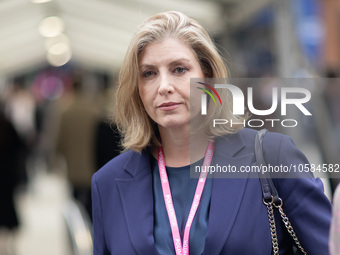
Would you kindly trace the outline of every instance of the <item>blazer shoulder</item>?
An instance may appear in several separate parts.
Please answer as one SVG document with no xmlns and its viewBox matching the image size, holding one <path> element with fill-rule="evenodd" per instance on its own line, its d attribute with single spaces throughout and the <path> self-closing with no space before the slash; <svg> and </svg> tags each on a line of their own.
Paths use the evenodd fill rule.
<svg viewBox="0 0 340 255">
<path fill-rule="evenodd" d="M 130 150 L 127 151 L 122 153 L 109 161 L 95 173 L 94 172 L 93 178 L 96 178 L 96 180 L 103 180 L 119 178 L 125 178 L 130 175 L 125 171 L 125 167 L 126 163 L 130 161 L 132 157 L 136 156 L 140 156 L 140 154 L 134 151 Z"/>
<path fill-rule="evenodd" d="M 280 146 L 279 145 L 284 141 L 291 143 L 295 146 L 295 145 L 290 137 L 286 135 L 280 133 L 268 131 L 265 135 L 263 139 L 263 149 L 264 153 L 269 154 L 275 153 Z M 236 134 L 241 137 L 245 144 L 250 150 L 254 150 L 255 142 L 255 138 L 258 132 L 259 131 L 254 129 L 248 128 L 243 128 Z"/>
<path fill-rule="evenodd" d="M 304 154 L 296 145 L 291 137 L 287 135 L 279 133 L 273 132 L 267 132 L 263 139 L 263 152 L 267 163 L 275 164 L 286 164 L 295 162 L 296 160 L 300 162 L 309 162 Z"/>
<path fill-rule="evenodd" d="M 253 129 L 249 128 L 243 128 L 237 133 L 246 141 L 255 141 L 256 134 L 258 133 L 258 130 Z M 283 139 L 292 139 L 288 136 L 280 133 L 268 131 L 264 137 L 263 143 L 267 143 L 267 140 L 274 140 L 274 142 L 279 142 Z"/>
</svg>

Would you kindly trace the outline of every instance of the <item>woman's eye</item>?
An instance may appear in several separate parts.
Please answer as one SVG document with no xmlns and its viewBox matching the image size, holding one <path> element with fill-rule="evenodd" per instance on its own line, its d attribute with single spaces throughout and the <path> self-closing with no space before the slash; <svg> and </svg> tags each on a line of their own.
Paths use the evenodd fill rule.
<svg viewBox="0 0 340 255">
<path fill-rule="evenodd" d="M 142 74 L 143 77 L 150 77 L 156 73 L 152 71 L 144 71 Z"/>
<path fill-rule="evenodd" d="M 176 68 L 175 68 L 174 72 L 180 74 L 185 72 L 189 69 L 185 67 L 178 67 Z"/>
</svg>

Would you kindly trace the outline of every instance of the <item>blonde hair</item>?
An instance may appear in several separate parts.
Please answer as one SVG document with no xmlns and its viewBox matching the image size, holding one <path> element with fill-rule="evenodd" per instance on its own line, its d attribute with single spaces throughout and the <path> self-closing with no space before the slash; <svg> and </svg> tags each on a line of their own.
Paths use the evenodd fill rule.
<svg viewBox="0 0 340 255">
<path fill-rule="evenodd" d="M 157 14 L 146 20 L 136 31 L 131 41 L 121 68 L 119 76 L 119 83 L 116 96 L 115 121 L 124 138 L 121 145 L 126 149 L 131 149 L 139 152 L 143 149 L 152 144 L 158 144 L 157 133 L 157 125 L 148 115 L 145 110 L 138 91 L 138 59 L 146 46 L 151 43 L 164 40 L 166 38 L 176 38 L 181 40 L 191 47 L 197 58 L 202 69 L 203 73 L 206 78 L 228 78 L 228 71 L 217 49 L 206 30 L 196 21 L 179 12 L 171 11 Z M 213 119 L 231 119 L 235 122 L 245 118 L 234 116 L 231 111 L 232 97 L 228 90 L 216 89 L 222 99 L 228 106 L 224 108 L 220 107 L 209 107 L 213 104 L 210 99 L 206 121 L 202 125 L 206 132 L 209 138 L 212 138 L 236 132 L 243 127 L 238 123 L 232 126 L 221 125 L 213 128 L 211 124 Z"/>
</svg>

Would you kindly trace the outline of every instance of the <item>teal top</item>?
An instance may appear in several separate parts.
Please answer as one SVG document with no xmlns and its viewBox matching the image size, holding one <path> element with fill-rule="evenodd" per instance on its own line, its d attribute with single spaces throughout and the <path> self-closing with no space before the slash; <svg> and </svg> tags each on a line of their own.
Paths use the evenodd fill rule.
<svg viewBox="0 0 340 255">
<path fill-rule="evenodd" d="M 197 178 L 190 178 L 190 165 L 182 167 L 166 167 L 175 211 L 182 240 L 183 240 L 184 228 L 187 220 L 194 196 L 198 180 Z M 162 188 L 159 174 L 158 161 L 152 156 L 151 160 L 153 183 L 154 211 L 154 237 L 156 247 L 160 255 L 171 255 L 175 254 L 171 230 L 169 221 L 163 196 Z M 189 239 L 189 251 L 190 255 L 199 255 L 203 254 L 205 242 L 205 238 L 207 231 L 211 193 L 212 179 L 207 177 L 201 200 L 191 227 Z M 203 159 L 195 163 L 202 165 Z"/>
</svg>

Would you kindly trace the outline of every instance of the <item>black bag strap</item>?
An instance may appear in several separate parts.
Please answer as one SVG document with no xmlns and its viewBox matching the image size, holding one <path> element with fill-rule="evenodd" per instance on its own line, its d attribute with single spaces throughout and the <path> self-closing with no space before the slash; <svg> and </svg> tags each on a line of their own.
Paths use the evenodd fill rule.
<svg viewBox="0 0 340 255">
<path fill-rule="evenodd" d="M 259 179 L 261 183 L 263 202 L 267 207 L 268 211 L 273 249 L 273 254 L 278 255 L 279 253 L 279 249 L 275 221 L 273 210 L 273 206 L 278 209 L 283 222 L 288 232 L 293 239 L 297 248 L 300 248 L 295 252 L 300 252 L 295 254 L 301 254 L 300 253 L 307 255 L 298 238 L 287 216 L 283 210 L 283 202 L 281 198 L 279 198 L 278 193 L 273 183 L 272 179 L 270 175 L 267 171 L 259 171 Z M 260 170 L 262 170 L 262 167 L 267 165 L 264 158 L 262 141 L 264 136 L 267 131 L 266 129 L 261 129 L 257 134 L 255 140 L 255 155 L 257 164 Z"/>
<path fill-rule="evenodd" d="M 267 171 L 263 171 L 259 171 L 259 179 L 261 183 L 262 193 L 264 201 L 271 201 L 271 199 L 273 199 L 275 204 L 279 202 L 279 198 L 278 193 L 274 185 L 270 175 Z M 257 164 L 259 168 L 259 170 L 263 170 L 262 169 L 263 166 L 267 166 L 267 164 L 265 161 L 263 153 L 263 147 L 262 143 L 264 135 L 265 135 L 268 130 L 266 129 L 261 129 L 257 134 L 255 140 L 255 155 Z"/>
</svg>

